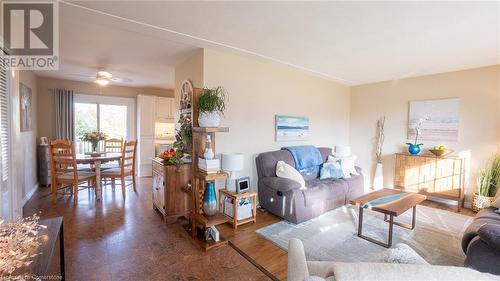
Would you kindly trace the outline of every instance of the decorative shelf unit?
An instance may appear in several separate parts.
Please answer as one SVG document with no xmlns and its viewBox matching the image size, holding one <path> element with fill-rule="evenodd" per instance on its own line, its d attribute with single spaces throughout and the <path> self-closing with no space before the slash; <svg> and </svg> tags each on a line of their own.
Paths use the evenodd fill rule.
<svg viewBox="0 0 500 281">
<path fill-rule="evenodd" d="M 411 155 L 407 153 L 395 153 L 395 164 L 394 187 L 409 192 L 414 192 L 433 197 L 457 201 L 458 205 L 458 212 L 463 207 L 464 199 L 465 159 L 457 156 L 448 156 L 440 157 L 430 154 Z"/>
<path fill-rule="evenodd" d="M 205 251 L 228 244 L 228 241 L 220 235 L 220 240 L 216 242 L 212 240 L 206 241 L 198 235 L 198 229 L 204 230 L 209 227 L 219 225 L 228 222 L 228 217 L 219 212 L 212 216 L 207 216 L 203 210 L 203 199 L 206 182 L 215 182 L 219 180 L 224 181 L 224 189 L 227 185 L 227 181 L 228 175 L 224 172 L 220 171 L 216 173 L 207 174 L 198 168 L 198 158 L 203 156 L 206 146 L 206 141 L 208 134 L 211 138 L 211 147 L 215 154 L 215 134 L 220 133 L 229 132 L 229 128 L 225 127 L 219 127 L 207 128 L 198 126 L 198 103 L 199 97 L 203 90 L 196 87 L 193 91 L 193 103 L 192 120 L 193 124 L 192 133 L 193 144 L 192 163 L 192 173 L 193 177 L 192 182 L 191 198 L 193 207 L 188 228 L 191 234 L 192 239 Z"/>
</svg>

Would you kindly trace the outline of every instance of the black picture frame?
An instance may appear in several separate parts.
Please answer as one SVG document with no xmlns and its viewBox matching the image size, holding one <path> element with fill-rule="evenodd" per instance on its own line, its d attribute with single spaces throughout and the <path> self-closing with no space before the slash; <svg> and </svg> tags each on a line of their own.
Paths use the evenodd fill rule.
<svg viewBox="0 0 500 281">
<path fill-rule="evenodd" d="M 235 180 L 236 192 L 237 193 L 242 193 L 250 191 L 250 177 L 243 177 Z"/>
</svg>

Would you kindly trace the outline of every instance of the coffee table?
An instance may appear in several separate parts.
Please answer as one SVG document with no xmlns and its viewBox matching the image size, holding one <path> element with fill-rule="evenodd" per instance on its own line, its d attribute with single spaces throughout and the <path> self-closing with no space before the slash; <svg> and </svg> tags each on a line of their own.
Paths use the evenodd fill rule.
<svg viewBox="0 0 500 281">
<path fill-rule="evenodd" d="M 364 239 L 384 247 L 389 248 L 392 246 L 393 225 L 397 225 L 412 230 L 415 228 L 416 216 L 416 206 L 420 203 L 426 200 L 426 196 L 419 194 L 402 192 L 397 190 L 384 188 L 384 189 L 372 192 L 351 200 L 350 203 L 359 207 L 358 236 Z M 384 221 L 389 222 L 389 227 L 388 242 L 386 243 L 377 240 L 362 234 L 363 218 L 363 213 L 364 209 L 369 209 L 373 211 L 379 212 L 384 214 Z M 406 211 L 413 207 L 412 221 L 411 225 L 399 222 L 395 222 L 394 218 L 406 212 Z"/>
</svg>

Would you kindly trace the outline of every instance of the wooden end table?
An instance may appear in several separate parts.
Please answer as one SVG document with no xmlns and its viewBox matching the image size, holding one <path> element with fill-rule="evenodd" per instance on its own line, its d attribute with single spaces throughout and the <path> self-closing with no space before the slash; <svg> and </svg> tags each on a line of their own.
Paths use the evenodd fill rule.
<svg viewBox="0 0 500 281">
<path fill-rule="evenodd" d="M 407 193 L 392 189 L 383 188 L 384 189 L 366 194 L 360 197 L 350 200 L 351 204 L 358 206 L 359 210 L 358 225 L 358 236 L 366 240 L 387 248 L 392 247 L 393 229 L 393 225 L 397 225 L 412 230 L 415 228 L 416 220 L 416 206 L 420 203 L 426 200 L 426 196 L 414 193 Z M 386 243 L 377 240 L 362 234 L 363 216 L 364 209 L 369 209 L 384 214 L 384 221 L 389 222 L 389 227 L 388 242 Z M 394 218 L 406 212 L 406 211 L 413 207 L 412 221 L 411 225 L 399 222 L 395 222 Z"/>
<path fill-rule="evenodd" d="M 229 222 L 235 230 L 240 225 L 251 222 L 256 222 L 256 212 L 257 194 L 256 192 L 252 192 L 238 193 L 229 191 L 226 189 L 219 189 L 219 208 L 223 213 L 224 207 L 224 200 L 226 196 L 232 199 L 233 203 L 232 202 L 233 208 L 232 217 L 225 214 L 229 219 Z M 238 220 L 238 213 L 237 202 L 243 199 L 246 199 L 249 198 L 252 200 L 252 217 L 241 220 Z"/>
</svg>

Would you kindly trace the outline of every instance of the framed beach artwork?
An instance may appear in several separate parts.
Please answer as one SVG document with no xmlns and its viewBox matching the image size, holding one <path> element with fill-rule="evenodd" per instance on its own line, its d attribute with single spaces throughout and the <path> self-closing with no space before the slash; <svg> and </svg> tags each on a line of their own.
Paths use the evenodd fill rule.
<svg viewBox="0 0 500 281">
<path fill-rule="evenodd" d="M 275 118 L 275 123 L 276 141 L 300 141 L 307 140 L 309 135 L 309 118 L 305 117 L 296 116 L 276 115 Z"/>
<path fill-rule="evenodd" d="M 20 115 L 21 113 L 20 120 L 21 122 L 20 127 L 21 131 L 31 131 L 32 127 L 32 89 L 21 83 L 20 84 Z"/>
<path fill-rule="evenodd" d="M 446 99 L 427 100 L 415 101 L 410 101 L 409 108 L 408 139 L 414 139 L 416 134 L 415 125 L 421 120 L 422 122 L 420 138 L 421 140 L 442 141 L 458 141 L 459 125 L 459 98 L 448 98 Z"/>
</svg>

